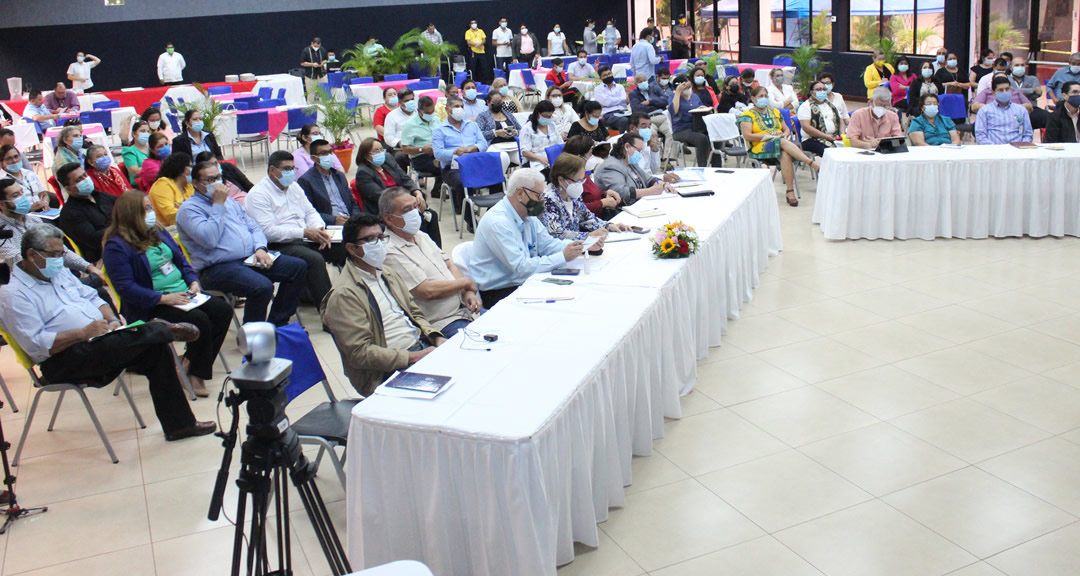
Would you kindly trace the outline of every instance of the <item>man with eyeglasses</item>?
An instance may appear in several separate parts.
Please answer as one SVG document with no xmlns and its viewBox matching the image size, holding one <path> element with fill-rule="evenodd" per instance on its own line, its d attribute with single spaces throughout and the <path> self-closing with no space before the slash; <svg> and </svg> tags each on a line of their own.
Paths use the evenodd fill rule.
<svg viewBox="0 0 1080 576">
<path fill-rule="evenodd" d="M 506 196 L 488 211 L 477 227 L 469 270 L 479 289 L 483 307 L 489 309 L 512 292 L 534 274 L 548 272 L 582 255 L 583 241 L 558 240 L 552 237 L 538 217 L 545 209 L 544 197 L 545 183 L 543 175 L 535 169 L 521 168 L 514 172 L 508 183 Z"/>
<path fill-rule="evenodd" d="M 412 297 L 404 281 L 393 271 L 384 267 L 388 239 L 378 218 L 368 213 L 360 213 L 349 218 L 343 228 L 343 243 L 348 254 L 346 263 L 333 288 L 323 301 L 322 320 L 332 335 L 342 357 L 345 374 L 358 392 L 366 397 L 392 372 L 408 368 L 447 340 L 442 333 L 433 327 Z"/>
<path fill-rule="evenodd" d="M 199 274 L 200 282 L 204 289 L 224 292 L 247 298 L 244 310 L 244 323 L 268 321 L 280 326 L 287 324 L 295 313 L 307 269 L 303 260 L 282 253 L 275 258 L 269 253 L 267 239 L 258 223 L 248 215 L 240 204 L 230 198 L 228 190 L 222 182 L 219 168 L 209 161 L 198 162 L 192 172 L 192 182 L 196 192 L 179 207 L 176 221 L 182 243 L 190 255 L 191 263 Z M 280 283 L 275 296 L 274 282 Z"/>
<path fill-rule="evenodd" d="M 350 216 L 362 210 L 353 197 L 345 174 L 334 167 L 335 156 L 330 143 L 320 138 L 313 141 L 310 145 L 310 155 L 314 164 L 313 169 L 306 172 L 298 179 L 298 183 L 303 190 L 308 200 L 327 226 L 344 224 Z"/>
</svg>

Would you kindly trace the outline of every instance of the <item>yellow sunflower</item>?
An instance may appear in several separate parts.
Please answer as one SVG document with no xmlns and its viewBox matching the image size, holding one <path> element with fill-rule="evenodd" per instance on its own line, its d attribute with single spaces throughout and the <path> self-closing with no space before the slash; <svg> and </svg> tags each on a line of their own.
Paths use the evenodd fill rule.
<svg viewBox="0 0 1080 576">
<path fill-rule="evenodd" d="M 661 243 L 660 247 L 662 252 L 666 253 L 670 252 L 675 249 L 677 245 L 673 239 L 667 238 Z"/>
</svg>

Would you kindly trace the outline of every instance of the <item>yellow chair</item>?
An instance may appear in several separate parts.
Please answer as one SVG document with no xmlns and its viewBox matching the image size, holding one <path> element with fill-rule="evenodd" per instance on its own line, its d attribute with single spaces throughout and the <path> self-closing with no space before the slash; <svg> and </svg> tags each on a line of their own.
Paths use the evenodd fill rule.
<svg viewBox="0 0 1080 576">
<path fill-rule="evenodd" d="M 5 329 L 0 328 L 0 333 L 11 347 L 19 364 L 27 370 L 37 391 L 35 394 L 11 465 L 17 466 L 35 414 L 41 394 L 45 392 L 60 392 L 47 430 L 52 432 L 65 394 L 69 390 L 78 394 L 82 401 L 94 426 L 98 433 L 112 462 L 117 463 L 118 459 L 98 418 L 84 390 L 89 384 L 61 383 L 51 383 L 39 376 L 35 368 L 35 364 L 18 343 Z M 119 389 L 123 391 L 140 428 L 147 428 L 134 402 L 122 372 L 117 378 Z"/>
<path fill-rule="evenodd" d="M 0 374 L 0 389 L 3 393 L 6 398 L 9 405 L 14 413 L 16 413 L 19 411 L 17 406 L 7 386 L 2 374 Z"/>
</svg>

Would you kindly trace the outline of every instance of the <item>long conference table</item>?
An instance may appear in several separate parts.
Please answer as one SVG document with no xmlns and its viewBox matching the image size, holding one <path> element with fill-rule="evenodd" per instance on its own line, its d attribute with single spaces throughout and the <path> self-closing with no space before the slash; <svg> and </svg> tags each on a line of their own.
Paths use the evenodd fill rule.
<svg viewBox="0 0 1080 576">
<path fill-rule="evenodd" d="M 907 153 L 866 155 L 856 148 L 826 149 L 818 181 L 813 218 L 827 239 L 897 239 L 972 238 L 1034 236 L 1080 236 L 1080 144 L 1063 144 L 1057 150 L 1044 147 L 1021 149 L 1008 145 L 966 145 L 961 148 L 912 146 Z"/>
<path fill-rule="evenodd" d="M 441 576 L 554 576 L 557 567 L 574 560 L 574 542 L 599 546 L 597 523 L 607 519 L 609 507 L 624 505 L 624 487 L 632 483 L 631 457 L 651 455 L 653 441 L 663 435 L 664 418 L 681 418 L 680 398 L 695 386 L 696 362 L 721 343 L 729 319 L 735 319 L 759 282 L 759 275 L 782 246 L 776 194 L 767 171 L 745 169 L 722 175 L 706 170 L 717 195 L 697 198 L 666 197 L 638 202 L 664 209 L 666 215 L 641 219 L 622 212 L 615 221 L 656 228 L 678 219 L 696 228 L 701 238 L 700 252 L 684 260 L 654 260 L 648 238 L 605 244 L 603 255 L 571 263 L 586 269 L 572 280 L 575 299 L 526 305 L 511 295 L 470 325 L 473 334 L 498 334 L 498 340 L 490 344 L 460 333 L 412 367 L 412 371 L 453 376 L 455 384 L 431 401 L 373 394 L 353 410 L 348 443 L 347 548 L 353 567 L 368 567 L 403 559 L 420 560 Z M 543 285 L 544 274 L 532 277 L 525 286 Z"/>
</svg>

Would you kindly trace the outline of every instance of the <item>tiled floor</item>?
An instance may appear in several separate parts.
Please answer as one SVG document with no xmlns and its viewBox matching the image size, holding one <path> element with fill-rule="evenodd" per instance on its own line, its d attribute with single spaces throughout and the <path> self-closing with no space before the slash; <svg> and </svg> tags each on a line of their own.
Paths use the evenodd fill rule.
<svg viewBox="0 0 1080 576">
<path fill-rule="evenodd" d="M 813 185 L 802 172 L 804 196 L 800 208 L 781 207 L 785 248 L 762 277 L 762 284 L 725 342 L 700 364 L 697 389 L 683 400 L 688 417 L 670 422 L 652 457 L 635 459 L 625 507 L 612 511 L 596 550 L 579 547 L 577 560 L 559 570 L 562 575 L 616 576 L 773 575 L 885 576 L 889 575 L 1052 576 L 1077 574 L 1080 563 L 1080 348 L 1080 239 L 1023 239 L 969 241 L 827 242 L 809 221 L 814 201 Z M 233 530 L 226 520 L 207 521 L 206 510 L 221 455 L 220 441 L 210 436 L 167 445 L 156 424 L 144 380 L 132 378 L 138 405 L 150 426 L 138 431 L 127 405 L 104 390 L 90 393 L 121 461 L 110 464 L 80 405 L 65 401 L 55 432 L 44 431 L 54 397 L 45 397 L 18 469 L 20 499 L 27 505 L 49 505 L 48 514 L 19 522 L 0 542 L 1 575 L 102 574 L 214 575 L 228 573 Z M 32 390 L 6 349 L 0 353 L 0 368 L 22 411 L 0 413 L 9 440 L 17 442 Z M 305 517 L 292 515 L 298 575 L 329 573 Z M 311 336 L 337 393 L 350 393 L 330 337 L 318 330 Z M 317 480 L 340 529 L 344 530 L 343 492 L 334 474 L 325 473 Z M 296 399 L 288 410 L 293 417 L 320 400 L 318 390 Z M 218 408 L 208 399 L 192 404 L 200 419 L 214 418 Z M 458 241 L 449 223 L 442 227 L 448 248 Z M 235 492 L 230 486 L 225 510 L 235 510 Z M 225 351 L 234 363 L 238 354 L 230 343 Z"/>
</svg>

